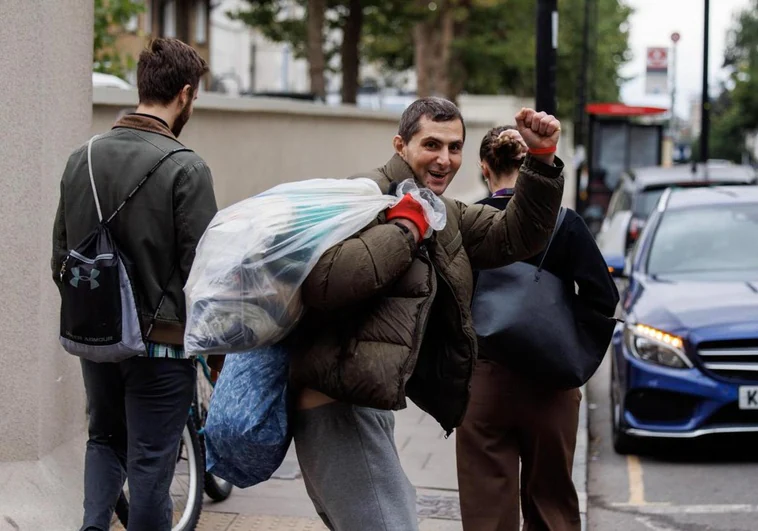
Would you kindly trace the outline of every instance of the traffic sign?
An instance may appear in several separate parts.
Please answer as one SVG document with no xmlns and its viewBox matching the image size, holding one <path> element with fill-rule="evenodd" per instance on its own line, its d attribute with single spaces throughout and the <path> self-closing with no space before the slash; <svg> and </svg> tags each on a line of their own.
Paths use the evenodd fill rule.
<svg viewBox="0 0 758 531">
<path fill-rule="evenodd" d="M 662 47 L 651 47 L 647 49 L 647 71 L 666 71 L 668 67 L 668 48 Z"/>
</svg>

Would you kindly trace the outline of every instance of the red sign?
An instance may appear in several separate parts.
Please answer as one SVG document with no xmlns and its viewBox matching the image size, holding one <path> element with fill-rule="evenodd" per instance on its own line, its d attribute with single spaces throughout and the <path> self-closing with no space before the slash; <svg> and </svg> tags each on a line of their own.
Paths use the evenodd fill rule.
<svg viewBox="0 0 758 531">
<path fill-rule="evenodd" d="M 668 112 L 667 108 L 643 106 L 630 106 L 619 103 L 593 103 L 586 106 L 586 113 L 594 115 L 619 116 L 641 116 L 662 114 Z"/>
<path fill-rule="evenodd" d="M 666 71 L 668 67 L 668 48 L 662 47 L 652 47 L 647 49 L 647 71 Z"/>
</svg>

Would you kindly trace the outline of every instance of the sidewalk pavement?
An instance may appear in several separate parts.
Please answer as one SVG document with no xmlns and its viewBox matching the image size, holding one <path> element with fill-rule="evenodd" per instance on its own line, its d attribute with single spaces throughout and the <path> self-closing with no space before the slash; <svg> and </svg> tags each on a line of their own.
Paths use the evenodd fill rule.
<svg viewBox="0 0 758 531">
<path fill-rule="evenodd" d="M 454 434 L 447 440 L 439 425 L 430 417 L 409 402 L 408 409 L 396 413 L 396 442 L 403 467 L 417 491 L 417 504 L 420 522 L 420 531 L 461 531 L 456 475 Z M 327 531 L 317 516 L 307 495 L 299 471 L 293 445 L 282 465 L 271 480 L 247 489 L 235 489 L 226 501 L 215 503 L 207 498 L 197 531 Z M 584 399 L 581 409 L 574 468 L 574 480 L 579 494 L 583 525 L 586 530 L 587 426 L 587 407 Z"/>
</svg>

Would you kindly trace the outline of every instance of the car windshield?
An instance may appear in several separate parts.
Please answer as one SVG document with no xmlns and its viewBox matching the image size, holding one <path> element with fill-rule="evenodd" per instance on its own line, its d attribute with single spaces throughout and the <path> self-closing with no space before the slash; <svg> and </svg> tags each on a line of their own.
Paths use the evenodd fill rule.
<svg viewBox="0 0 758 531">
<path fill-rule="evenodd" d="M 680 276 L 719 280 L 752 280 L 758 278 L 758 204 L 735 204 L 692 208 L 676 211 L 669 211 L 663 217 L 654 237 L 648 260 L 647 271 L 652 276 Z"/>
</svg>

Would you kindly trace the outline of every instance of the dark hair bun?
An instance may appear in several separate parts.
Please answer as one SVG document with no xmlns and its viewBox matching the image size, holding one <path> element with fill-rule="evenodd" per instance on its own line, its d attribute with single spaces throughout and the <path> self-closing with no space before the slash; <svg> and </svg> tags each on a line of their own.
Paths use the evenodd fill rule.
<svg viewBox="0 0 758 531">
<path fill-rule="evenodd" d="M 508 134 L 507 130 L 500 133 L 492 142 L 492 149 L 494 157 L 502 162 L 509 160 L 521 160 L 524 156 L 522 144 L 515 138 Z"/>
</svg>

